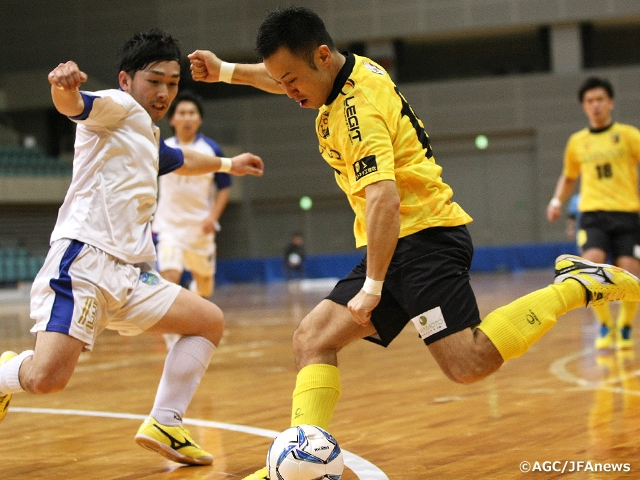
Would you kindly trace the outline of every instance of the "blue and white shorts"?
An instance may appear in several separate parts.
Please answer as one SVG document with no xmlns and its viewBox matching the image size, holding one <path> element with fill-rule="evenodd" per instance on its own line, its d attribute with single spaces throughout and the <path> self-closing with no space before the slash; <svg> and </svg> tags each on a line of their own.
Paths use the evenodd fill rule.
<svg viewBox="0 0 640 480">
<path fill-rule="evenodd" d="M 53 243 L 42 268 L 35 279 L 31 291 L 31 317 L 36 323 L 30 332 L 51 331 L 69 335 L 85 343 L 85 350 L 91 351 L 98 335 L 105 329 L 117 330 L 120 334 L 130 336 L 139 334 L 157 323 L 167 312 L 179 293 L 181 287 L 165 280 L 146 263 L 129 264 L 95 247 L 76 240 L 61 239 Z"/>
</svg>

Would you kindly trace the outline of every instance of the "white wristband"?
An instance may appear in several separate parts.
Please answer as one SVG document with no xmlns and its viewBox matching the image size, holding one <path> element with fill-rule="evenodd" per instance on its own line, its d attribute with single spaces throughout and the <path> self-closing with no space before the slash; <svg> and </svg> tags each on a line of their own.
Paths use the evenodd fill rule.
<svg viewBox="0 0 640 480">
<path fill-rule="evenodd" d="M 362 288 L 362 290 L 369 294 L 374 295 L 380 296 L 381 294 L 382 288 L 384 281 L 380 280 L 381 281 L 374 280 L 367 276 Z"/>
<path fill-rule="evenodd" d="M 227 63 L 229 62 L 221 62 L 219 77 L 219 81 L 231 84 L 232 82 L 232 78 L 236 63 Z"/>
<path fill-rule="evenodd" d="M 232 161 L 230 158 L 226 157 L 220 157 L 221 164 L 220 167 L 219 172 L 228 172 L 231 170 L 232 166 Z"/>
<path fill-rule="evenodd" d="M 555 197 L 550 200 L 549 205 L 553 207 L 561 207 L 562 203 L 559 198 Z"/>
</svg>

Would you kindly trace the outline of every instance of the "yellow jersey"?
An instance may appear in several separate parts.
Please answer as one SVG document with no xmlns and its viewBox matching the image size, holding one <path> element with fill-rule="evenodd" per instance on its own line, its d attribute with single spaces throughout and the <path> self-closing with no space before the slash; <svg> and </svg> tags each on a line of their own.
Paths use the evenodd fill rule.
<svg viewBox="0 0 640 480">
<path fill-rule="evenodd" d="M 337 76 L 331 93 L 324 106 L 320 108 L 316 121 L 316 127 L 320 151 L 325 161 L 334 169 L 336 182 L 345 193 L 355 214 L 354 231 L 357 248 L 367 244 L 365 209 L 366 205 L 365 187 L 381 180 L 395 181 L 400 200 L 400 238 L 430 227 L 441 226 L 457 226 L 469 223 L 473 220 L 457 203 L 450 201 L 454 191 L 440 178 L 442 169 L 435 161 L 428 136 L 421 121 L 401 94 L 385 70 L 368 58 L 346 53 L 346 62 Z"/>
<path fill-rule="evenodd" d="M 580 202 L 578 208 L 581 212 L 600 211 L 640 212 L 640 199 L 638 193 L 638 164 L 640 160 L 640 130 L 630 125 L 615 122 L 607 128 L 596 131 L 585 128 L 573 134 L 569 139 L 565 150 L 563 174 L 570 179 L 580 178 Z"/>
</svg>

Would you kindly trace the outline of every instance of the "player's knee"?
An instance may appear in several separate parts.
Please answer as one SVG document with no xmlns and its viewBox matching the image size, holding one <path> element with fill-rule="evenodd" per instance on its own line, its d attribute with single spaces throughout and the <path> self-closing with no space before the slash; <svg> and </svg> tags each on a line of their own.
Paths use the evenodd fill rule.
<svg viewBox="0 0 640 480">
<path fill-rule="evenodd" d="M 293 346 L 294 354 L 298 357 L 307 347 L 307 343 L 306 339 L 308 338 L 307 331 L 303 324 L 300 324 L 294 333 L 293 338 Z"/>
<path fill-rule="evenodd" d="M 293 339 L 293 347 L 294 353 L 297 359 L 304 358 L 314 352 L 318 349 L 317 343 L 319 336 L 314 333 L 313 327 L 309 325 L 309 322 L 303 321 L 294 332 Z"/>
<path fill-rule="evenodd" d="M 483 379 L 490 374 L 494 372 L 499 368 L 500 364 L 496 364 L 484 362 L 457 362 L 453 361 L 446 364 L 440 364 L 442 370 L 448 378 L 457 383 L 464 384 L 470 384 Z"/>
<path fill-rule="evenodd" d="M 462 384 L 470 384 L 485 377 L 483 376 L 479 376 L 465 369 L 454 366 L 450 368 L 442 368 L 443 371 L 448 378 L 457 383 Z"/>
<path fill-rule="evenodd" d="M 217 346 L 222 338 L 223 333 L 225 324 L 225 320 L 224 315 L 221 309 L 215 305 L 211 304 L 215 307 L 215 314 L 213 314 L 209 327 L 203 336 Z"/>
</svg>

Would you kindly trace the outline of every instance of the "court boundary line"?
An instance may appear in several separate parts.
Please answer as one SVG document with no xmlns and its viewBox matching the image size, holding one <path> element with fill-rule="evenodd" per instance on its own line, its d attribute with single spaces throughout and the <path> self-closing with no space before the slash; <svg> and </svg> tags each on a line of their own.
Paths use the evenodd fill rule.
<svg viewBox="0 0 640 480">
<path fill-rule="evenodd" d="M 45 414 L 70 415 L 139 420 L 145 420 L 147 415 L 99 411 L 67 409 L 12 407 L 11 412 Z M 374 480 L 389 480 L 385 473 L 372 463 L 346 450 L 342 449 L 345 464 L 359 479 Z M 271 438 L 275 438 L 280 432 L 255 427 L 212 421 L 202 419 L 184 418 L 183 421 L 184 424 L 232 431 Z"/>
<path fill-rule="evenodd" d="M 582 357 L 589 355 L 594 354 L 595 350 L 587 348 L 577 351 L 553 361 L 548 371 L 561 381 L 574 384 L 586 390 L 603 390 L 615 393 L 622 393 L 636 396 L 640 396 L 640 391 L 630 390 L 620 387 L 609 386 L 599 381 L 591 381 L 577 376 L 569 372 L 567 368 L 567 364 Z M 640 375 L 640 370 L 635 370 L 629 373 L 636 376 Z"/>
</svg>

